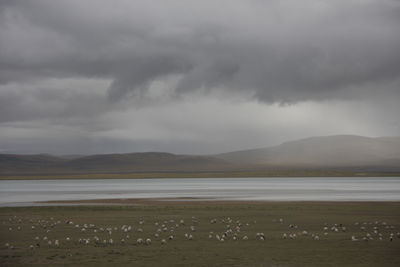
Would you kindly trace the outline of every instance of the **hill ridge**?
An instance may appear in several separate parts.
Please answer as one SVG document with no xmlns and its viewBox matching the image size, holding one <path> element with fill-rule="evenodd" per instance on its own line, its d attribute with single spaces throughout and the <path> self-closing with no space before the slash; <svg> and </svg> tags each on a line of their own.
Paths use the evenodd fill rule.
<svg viewBox="0 0 400 267">
<path fill-rule="evenodd" d="M 400 170 L 400 137 L 368 137 L 352 135 L 335 135 L 333 136 L 318 136 L 285 142 L 279 145 L 263 148 L 236 151 L 214 155 L 183 155 L 157 151 L 144 152 L 99 154 L 78 156 L 70 158 L 45 154 L 20 155 L 16 154 L 0 154 L 0 174 L 9 173 L 31 173 L 48 172 L 59 173 L 76 172 L 80 173 L 121 172 L 176 172 L 235 171 L 244 170 L 249 171 L 270 168 L 279 168 L 296 169 L 315 168 L 324 169 L 328 168 L 345 169 L 351 168 L 356 169 L 371 168 L 383 171 L 390 169 Z"/>
</svg>

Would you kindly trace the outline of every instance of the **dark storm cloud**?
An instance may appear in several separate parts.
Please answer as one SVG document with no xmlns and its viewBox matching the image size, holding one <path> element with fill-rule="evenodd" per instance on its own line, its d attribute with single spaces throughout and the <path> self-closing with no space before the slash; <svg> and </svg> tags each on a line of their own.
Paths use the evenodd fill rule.
<svg viewBox="0 0 400 267">
<path fill-rule="evenodd" d="M 272 102 L 293 102 L 307 100 L 356 97 L 360 94 L 371 95 L 380 93 L 384 90 L 398 98 L 400 90 L 387 85 L 400 77 L 400 32 L 400 2 L 392 0 L 346 1 L 227 1 L 48 1 L 2 1 L 0 11 L 0 83 L 5 83 L 33 80 L 45 77 L 58 78 L 85 77 L 111 79 L 109 94 L 110 99 L 118 100 L 136 91 L 145 92 L 152 82 L 170 75 L 180 77 L 175 89 L 177 95 L 198 90 L 211 91 L 216 88 L 237 92 L 248 91 L 261 101 Z"/>
<path fill-rule="evenodd" d="M 400 134 L 399 112 L 400 86 L 400 1 L 388 0 L 313 0 L 309 1 L 247 0 L 198 1 L 192 0 L 120 0 L 116 1 L 86 0 L 0 0 L 0 151 L 23 153 L 98 153 L 144 151 L 166 151 L 178 153 L 212 153 L 272 145 L 285 141 L 314 135 L 349 134 L 376 136 Z"/>
<path fill-rule="evenodd" d="M 0 123 L 15 121 L 29 121 L 39 119 L 64 119 L 77 117 L 82 119 L 92 117 L 111 109 L 110 104 L 104 97 L 104 89 L 101 90 L 101 82 L 93 80 L 59 79 L 50 79 L 45 81 L 37 82 L 32 81 L 27 84 L 11 84 L 0 86 Z"/>
</svg>

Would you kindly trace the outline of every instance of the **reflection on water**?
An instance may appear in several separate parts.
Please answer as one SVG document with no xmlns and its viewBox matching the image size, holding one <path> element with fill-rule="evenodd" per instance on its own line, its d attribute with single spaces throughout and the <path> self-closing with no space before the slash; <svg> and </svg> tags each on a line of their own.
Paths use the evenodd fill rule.
<svg viewBox="0 0 400 267">
<path fill-rule="evenodd" d="M 384 177 L 352 178 L 342 177 L 340 178 L 212 178 L 196 179 L 192 178 L 166 179 L 101 179 L 79 180 L 10 180 L 0 181 L 0 206 L 7 206 L 22 205 L 21 202 L 29 202 L 55 200 L 65 200 L 119 198 L 166 198 L 187 197 L 228 200 L 262 200 L 287 201 L 400 201 L 400 177 Z"/>
</svg>

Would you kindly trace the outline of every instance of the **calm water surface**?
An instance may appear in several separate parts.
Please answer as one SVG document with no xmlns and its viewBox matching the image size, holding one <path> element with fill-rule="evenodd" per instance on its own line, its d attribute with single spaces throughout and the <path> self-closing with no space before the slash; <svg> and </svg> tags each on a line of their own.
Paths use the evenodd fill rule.
<svg viewBox="0 0 400 267">
<path fill-rule="evenodd" d="M 226 200 L 305 201 L 400 201 L 400 177 L 383 177 L 351 178 L 342 177 L 338 178 L 207 178 L 199 179 L 195 178 L 163 179 L 101 179 L 79 180 L 8 180 L 0 181 L 0 206 L 9 206 L 32 205 L 32 202 L 56 200 L 100 199 L 125 198 L 176 198 L 187 197 Z"/>
</svg>

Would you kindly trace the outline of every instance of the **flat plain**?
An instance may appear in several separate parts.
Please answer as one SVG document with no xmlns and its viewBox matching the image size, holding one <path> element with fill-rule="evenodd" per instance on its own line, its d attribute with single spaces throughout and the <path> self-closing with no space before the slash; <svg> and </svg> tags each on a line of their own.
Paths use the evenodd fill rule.
<svg viewBox="0 0 400 267">
<path fill-rule="evenodd" d="M 400 203 L 396 202 L 207 202 L 198 202 L 186 200 L 168 201 L 134 201 L 123 200 L 105 205 L 98 203 L 94 206 L 22 207 L 0 209 L 0 266 L 203 266 L 400 266 Z"/>
</svg>

